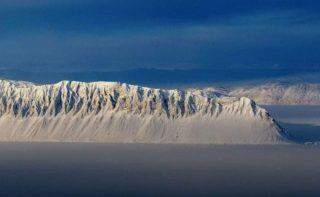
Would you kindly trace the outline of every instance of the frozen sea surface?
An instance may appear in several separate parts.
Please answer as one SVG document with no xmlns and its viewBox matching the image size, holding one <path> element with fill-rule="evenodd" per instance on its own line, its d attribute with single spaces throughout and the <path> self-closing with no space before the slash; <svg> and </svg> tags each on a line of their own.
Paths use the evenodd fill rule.
<svg viewBox="0 0 320 197">
<path fill-rule="evenodd" d="M 222 145 L 218 146 L 208 145 L 156 145 L 134 144 L 107 144 L 85 143 L 0 143 L 0 196 L 319 196 L 320 170 L 320 149 L 316 146 L 289 145 L 285 146 L 234 146 Z"/>
</svg>

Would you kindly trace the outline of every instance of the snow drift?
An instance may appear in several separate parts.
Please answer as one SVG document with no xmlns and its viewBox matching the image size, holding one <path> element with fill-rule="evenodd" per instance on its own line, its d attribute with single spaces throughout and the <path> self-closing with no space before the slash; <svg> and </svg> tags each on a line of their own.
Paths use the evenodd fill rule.
<svg viewBox="0 0 320 197">
<path fill-rule="evenodd" d="M 64 81 L 51 85 L 36 85 L 32 83 L 0 80 L 0 141 L 86 141 L 122 143 L 136 142 L 141 143 L 203 143 L 226 144 L 269 144 L 284 143 L 286 134 L 264 108 L 258 106 L 251 100 L 244 97 L 240 98 L 225 96 L 219 93 L 197 90 L 188 91 L 155 89 L 112 82 L 97 82 L 89 83 L 70 81 Z"/>
</svg>

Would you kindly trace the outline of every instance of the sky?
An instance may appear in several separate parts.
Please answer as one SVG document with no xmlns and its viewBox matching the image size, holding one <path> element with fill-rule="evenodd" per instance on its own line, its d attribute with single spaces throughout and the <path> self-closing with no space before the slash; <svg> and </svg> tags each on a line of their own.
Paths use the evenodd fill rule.
<svg viewBox="0 0 320 197">
<path fill-rule="evenodd" d="M 227 68 L 320 68 L 320 1 L 315 0 L 213 0 L 43 0 L 0 0 L 0 69 L 6 69 L 17 68 L 23 70 L 67 71 L 82 70 L 122 70 L 138 68 L 178 69 L 205 68 L 203 69 Z"/>
</svg>

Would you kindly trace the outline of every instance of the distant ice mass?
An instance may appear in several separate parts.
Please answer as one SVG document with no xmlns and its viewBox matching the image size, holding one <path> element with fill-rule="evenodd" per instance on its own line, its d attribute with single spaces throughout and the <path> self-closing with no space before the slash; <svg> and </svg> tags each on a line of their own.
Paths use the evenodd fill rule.
<svg viewBox="0 0 320 197">
<path fill-rule="evenodd" d="M 291 84 L 276 84 L 269 84 L 252 87 L 239 87 L 232 89 L 228 94 L 232 96 L 237 96 L 239 97 L 244 96 L 254 100 L 260 104 L 281 104 L 290 105 L 295 104 L 302 105 L 300 104 L 307 105 L 320 105 L 320 84 L 314 84 L 306 83 L 289 85 Z"/>
<path fill-rule="evenodd" d="M 214 93 L 233 97 L 247 97 L 253 100 L 257 103 L 263 105 L 320 105 L 320 84 L 303 83 L 295 84 L 269 83 L 266 84 L 253 86 L 254 85 L 232 86 L 226 88 L 214 87 L 200 88 L 208 94 Z M 187 89 L 190 90 L 195 90 L 193 89 Z"/>
<path fill-rule="evenodd" d="M 218 91 L 194 90 L 175 90 L 156 89 L 114 82 L 96 82 L 88 83 L 72 81 L 64 81 L 50 85 L 37 85 L 27 82 L 0 80 L 0 141 L 83 141 L 125 143 L 198 143 L 221 144 L 272 144 L 287 143 L 286 138 L 287 134 L 269 114 L 266 110 L 260 107 L 253 101 L 245 97 L 232 97 Z"/>
</svg>

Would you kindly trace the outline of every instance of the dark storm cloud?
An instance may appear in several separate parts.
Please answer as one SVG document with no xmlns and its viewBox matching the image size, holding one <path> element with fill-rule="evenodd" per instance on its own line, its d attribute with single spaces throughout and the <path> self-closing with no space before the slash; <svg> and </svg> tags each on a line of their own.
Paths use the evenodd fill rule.
<svg viewBox="0 0 320 197">
<path fill-rule="evenodd" d="M 286 1 L 272 0 L 268 1 L 254 0 L 233 0 L 223 1 L 201 0 L 197 1 L 175 0 L 113 0 L 109 1 L 91 0 L 45 0 L 13 1 L 6 0 L 0 2 L 0 63 L 5 67 L 33 68 L 52 69 L 57 66 L 61 69 L 109 69 L 143 67 L 154 67 L 181 68 L 198 67 L 213 68 L 221 66 L 270 66 L 302 66 L 317 65 L 320 61 L 316 52 L 320 50 L 319 35 L 320 3 L 316 1 L 300 1 L 294 0 Z"/>
</svg>

